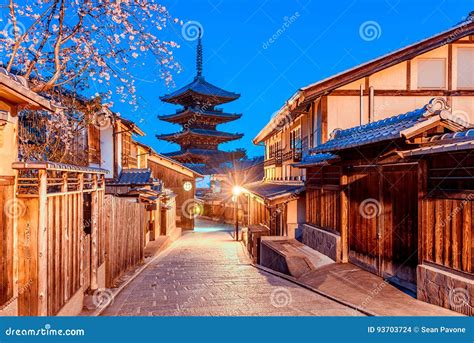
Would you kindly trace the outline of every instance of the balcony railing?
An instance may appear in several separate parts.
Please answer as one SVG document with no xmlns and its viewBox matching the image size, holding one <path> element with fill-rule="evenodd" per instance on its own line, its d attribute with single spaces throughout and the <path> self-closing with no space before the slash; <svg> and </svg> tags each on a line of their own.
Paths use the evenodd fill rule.
<svg viewBox="0 0 474 343">
<path fill-rule="evenodd" d="M 275 164 L 275 159 L 276 158 L 272 157 L 267 159 L 264 161 L 264 166 L 270 166 Z"/>
</svg>

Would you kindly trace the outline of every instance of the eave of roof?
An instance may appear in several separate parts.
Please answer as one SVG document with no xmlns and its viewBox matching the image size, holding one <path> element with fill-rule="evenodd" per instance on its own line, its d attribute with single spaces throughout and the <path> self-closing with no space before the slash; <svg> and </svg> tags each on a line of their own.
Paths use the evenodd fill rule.
<svg viewBox="0 0 474 343">
<path fill-rule="evenodd" d="M 293 183 L 274 183 L 263 181 L 259 181 L 250 183 L 243 186 L 244 191 L 255 195 L 265 200 L 271 201 L 292 196 L 296 197 L 303 192 L 305 188 L 302 182 L 297 184 Z"/>
<path fill-rule="evenodd" d="M 468 150 L 474 150 L 474 129 L 470 129 L 465 131 L 445 134 L 431 137 L 430 140 L 418 148 L 399 152 L 403 157 L 420 156 L 431 154 L 446 152 L 450 152 Z"/>
<path fill-rule="evenodd" d="M 164 95 L 159 98 L 163 101 L 172 103 L 176 103 L 178 99 L 188 94 L 195 93 L 207 97 L 211 97 L 217 99 L 224 100 L 220 103 L 228 102 L 236 99 L 240 97 L 240 95 L 236 93 L 230 92 L 220 88 L 208 82 L 201 76 L 196 76 L 192 82 L 179 89 L 174 92 Z"/>
<path fill-rule="evenodd" d="M 160 154 L 156 152 L 152 149 L 152 154 L 150 155 L 152 162 L 154 157 L 155 158 L 159 159 L 157 160 L 162 160 L 185 170 L 189 172 L 197 178 L 203 177 L 205 176 L 196 171 L 190 168 L 176 160 L 164 155 L 165 154 Z M 153 161 L 157 164 L 158 162 Z"/>
<path fill-rule="evenodd" d="M 118 119 L 134 133 L 138 134 L 140 136 L 145 136 L 145 132 L 140 129 L 135 122 L 131 121 L 133 120 L 126 119 L 122 117 L 118 117 Z"/>
<path fill-rule="evenodd" d="M 0 84 L 7 88 L 9 92 L 19 99 L 22 99 L 30 105 L 36 106 L 39 108 L 54 112 L 55 109 L 51 102 L 28 88 L 26 80 L 7 72 L 4 68 L 0 68 Z"/>
<path fill-rule="evenodd" d="M 185 119 L 190 117 L 188 116 L 205 117 L 214 118 L 221 121 L 226 122 L 235 120 L 241 118 L 242 114 L 238 114 L 226 113 L 218 111 L 210 111 L 204 110 L 187 108 L 186 110 L 178 112 L 174 114 L 164 115 L 158 115 L 158 119 L 169 122 L 176 122 L 181 119 Z"/>
<path fill-rule="evenodd" d="M 314 155 L 306 155 L 300 163 L 293 164 L 294 167 L 299 168 L 303 168 L 315 166 L 323 166 L 328 165 L 332 162 L 336 162 L 336 161 L 340 160 L 340 157 L 334 154 L 330 153 L 318 153 Z"/>
<path fill-rule="evenodd" d="M 183 131 L 175 133 L 170 134 L 166 134 L 156 135 L 157 139 L 167 140 L 171 140 L 173 141 L 182 137 L 190 136 L 211 137 L 219 138 L 227 140 L 235 140 L 243 137 L 243 134 L 237 133 L 238 134 L 233 134 L 225 132 L 215 130 L 197 129 L 188 129 Z"/>
</svg>

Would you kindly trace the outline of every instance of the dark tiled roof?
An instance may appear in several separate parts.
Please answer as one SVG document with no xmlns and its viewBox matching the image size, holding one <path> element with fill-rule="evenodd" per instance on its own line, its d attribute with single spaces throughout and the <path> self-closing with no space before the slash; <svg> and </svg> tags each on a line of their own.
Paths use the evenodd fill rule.
<svg viewBox="0 0 474 343">
<path fill-rule="evenodd" d="M 202 76 L 196 76 L 192 82 L 176 91 L 166 95 L 159 98 L 164 101 L 169 101 L 184 94 L 188 92 L 192 92 L 207 96 L 225 98 L 232 100 L 239 98 L 240 95 L 235 93 L 224 90 L 207 82 Z"/>
<path fill-rule="evenodd" d="M 294 166 L 299 167 L 301 167 L 323 165 L 331 161 L 339 160 L 339 156 L 336 155 L 331 153 L 318 153 L 314 155 L 309 155 L 305 156 L 301 162 L 296 164 L 294 164 Z"/>
<path fill-rule="evenodd" d="M 408 156 L 418 156 L 428 154 L 432 154 L 441 152 L 452 151 L 458 151 L 463 150 L 474 149 L 474 129 L 470 129 L 465 131 L 445 134 L 441 135 L 437 135 L 430 138 L 429 142 L 423 144 L 423 146 L 418 148 L 402 152 L 403 155 Z"/>
<path fill-rule="evenodd" d="M 169 157 L 174 157 L 186 154 L 200 155 L 220 157 L 224 155 L 234 154 L 236 152 L 232 151 L 232 152 L 217 150 L 196 149 L 190 149 L 186 150 L 181 150 L 173 152 L 165 153 L 162 154 Z"/>
<path fill-rule="evenodd" d="M 320 153 L 331 152 L 355 147 L 364 145 L 393 139 L 400 138 L 402 131 L 413 126 L 418 123 L 427 119 L 424 115 L 426 111 L 426 107 L 403 114 L 352 128 L 333 132 L 333 137 L 325 143 L 311 150 L 311 153 Z"/>
<path fill-rule="evenodd" d="M 207 175 L 214 174 L 214 169 L 206 164 L 198 163 L 183 163 L 183 165 L 197 173 L 201 174 L 202 175 Z"/>
<path fill-rule="evenodd" d="M 293 194 L 296 196 L 304 191 L 304 185 L 300 184 L 274 183 L 267 182 L 263 181 L 259 181 L 243 185 L 245 186 L 243 187 L 248 191 L 261 197 L 270 200 L 280 197 L 285 196 L 290 196 Z"/>
<path fill-rule="evenodd" d="M 150 184 L 152 183 L 151 174 L 151 169 L 125 169 L 121 172 L 116 184 L 129 185 L 139 185 Z"/>
<path fill-rule="evenodd" d="M 162 139 L 175 138 L 186 135 L 193 134 L 201 136 L 209 136 L 222 138 L 237 139 L 243 137 L 243 134 L 238 133 L 234 134 L 215 130 L 203 129 L 196 129 L 192 128 L 194 129 L 190 129 L 176 133 L 168 134 L 157 135 L 157 138 Z"/>
<path fill-rule="evenodd" d="M 197 108 L 188 108 L 184 110 L 180 110 L 173 114 L 166 115 L 162 115 L 158 116 L 158 118 L 165 121 L 170 120 L 189 115 L 195 114 L 205 116 L 216 117 L 226 119 L 234 120 L 239 118 L 243 115 L 241 114 L 226 113 L 218 110 L 208 110 Z"/>
</svg>

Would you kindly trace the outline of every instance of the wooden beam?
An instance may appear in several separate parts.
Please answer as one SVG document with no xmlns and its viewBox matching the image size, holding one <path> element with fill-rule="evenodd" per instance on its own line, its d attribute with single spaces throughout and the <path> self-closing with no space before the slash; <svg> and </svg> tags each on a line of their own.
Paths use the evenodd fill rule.
<svg viewBox="0 0 474 343">
<path fill-rule="evenodd" d="M 320 103 L 321 109 L 321 142 L 324 143 L 328 140 L 328 98 L 327 96 L 323 96 L 322 98 L 321 96 L 321 105 Z"/>
<path fill-rule="evenodd" d="M 39 181 L 38 179 L 39 184 L 38 191 L 39 195 L 38 199 L 39 203 L 38 213 L 39 217 L 38 222 L 38 234 L 37 238 L 38 240 L 38 295 L 39 299 L 38 304 L 38 315 L 43 316 L 48 316 L 48 305 L 47 301 L 48 297 L 48 261 L 47 250 L 48 246 L 47 217 L 48 202 L 47 195 L 47 172 L 44 170 L 39 170 L 38 175 Z"/>
<path fill-rule="evenodd" d="M 424 257 L 424 250 L 425 248 L 423 243 L 425 232 L 426 225 L 428 225 L 426 216 L 429 214 L 426 211 L 427 204 L 425 200 L 424 201 L 427 191 L 427 182 L 428 178 L 427 169 L 427 164 L 426 160 L 420 160 L 418 166 L 418 264 L 422 264 Z"/>
<path fill-rule="evenodd" d="M 406 71 L 406 90 L 411 90 L 411 60 L 407 60 Z"/>
<path fill-rule="evenodd" d="M 98 189 L 98 179 L 97 174 L 93 174 L 93 185 L 92 189 L 94 190 L 91 194 L 91 267 L 91 289 L 94 290 L 98 288 L 98 235 L 98 214 L 99 210 L 98 195 L 97 187 Z"/>
<path fill-rule="evenodd" d="M 348 262 L 349 245 L 348 244 L 349 216 L 349 212 L 348 189 L 348 178 L 346 174 L 344 174 L 344 170 L 341 172 L 343 173 L 340 177 L 340 184 L 341 188 L 340 193 L 340 223 L 341 245 L 341 262 L 346 263 Z"/>
</svg>

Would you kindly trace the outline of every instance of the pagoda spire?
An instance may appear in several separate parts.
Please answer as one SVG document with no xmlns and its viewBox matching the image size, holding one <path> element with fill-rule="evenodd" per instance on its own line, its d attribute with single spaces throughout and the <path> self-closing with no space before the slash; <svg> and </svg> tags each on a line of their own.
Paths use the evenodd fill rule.
<svg viewBox="0 0 474 343">
<path fill-rule="evenodd" d="M 201 77 L 202 75 L 203 63 L 202 38 L 202 33 L 201 28 L 199 28 L 198 37 L 197 51 L 196 60 L 196 67 L 197 77 Z"/>
</svg>

